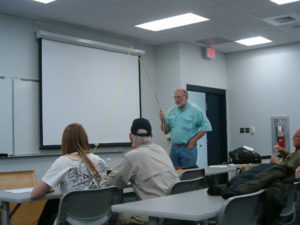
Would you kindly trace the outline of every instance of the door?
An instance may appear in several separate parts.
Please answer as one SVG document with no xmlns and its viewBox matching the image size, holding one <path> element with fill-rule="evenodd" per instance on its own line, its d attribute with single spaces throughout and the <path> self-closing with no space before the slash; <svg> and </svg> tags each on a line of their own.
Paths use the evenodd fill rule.
<svg viewBox="0 0 300 225">
<path fill-rule="evenodd" d="M 207 109 L 207 115 L 210 120 L 211 124 L 213 128 L 213 131 L 208 133 L 209 150 L 208 153 L 208 165 L 220 164 L 227 161 L 227 139 L 226 116 L 226 111 L 225 96 L 219 94 L 213 93 L 207 93 L 206 97 Z"/>
<path fill-rule="evenodd" d="M 199 152 L 199 157 L 205 157 L 203 152 L 203 148 L 207 148 L 206 153 L 207 165 L 223 164 L 222 163 L 227 161 L 227 137 L 226 114 L 226 90 L 220 89 L 210 88 L 192 85 L 187 85 L 187 90 L 192 93 L 191 96 L 194 96 L 190 100 L 201 107 L 204 112 L 206 108 L 206 114 L 211 123 L 213 131 L 207 133 L 207 140 L 203 140 L 205 143 L 201 142 L 197 145 L 200 147 Z M 204 161 L 203 159 L 197 159 L 197 165 L 199 161 L 199 166 L 203 167 Z M 202 103 L 198 104 L 200 100 Z M 195 94 L 195 92 L 198 93 L 200 94 Z"/>
<path fill-rule="evenodd" d="M 197 141 L 197 150 L 198 152 L 197 157 L 197 161 L 196 163 L 198 167 L 206 167 L 208 166 L 207 153 L 207 135 L 206 135 Z M 204 113 L 206 112 L 206 94 L 202 92 L 190 91 L 188 91 L 189 99 L 189 100 L 201 108 Z"/>
</svg>

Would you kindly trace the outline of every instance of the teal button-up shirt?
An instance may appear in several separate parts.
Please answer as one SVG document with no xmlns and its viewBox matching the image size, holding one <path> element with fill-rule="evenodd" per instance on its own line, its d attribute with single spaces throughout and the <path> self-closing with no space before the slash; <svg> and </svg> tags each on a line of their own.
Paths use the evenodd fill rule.
<svg viewBox="0 0 300 225">
<path fill-rule="evenodd" d="M 191 138 L 201 131 L 211 131 L 212 129 L 211 125 L 208 119 L 200 107 L 192 103 L 188 102 L 182 111 L 176 106 L 173 107 L 168 110 L 166 116 L 166 123 L 168 127 L 171 132 L 171 140 L 173 144 L 187 144 Z"/>
</svg>

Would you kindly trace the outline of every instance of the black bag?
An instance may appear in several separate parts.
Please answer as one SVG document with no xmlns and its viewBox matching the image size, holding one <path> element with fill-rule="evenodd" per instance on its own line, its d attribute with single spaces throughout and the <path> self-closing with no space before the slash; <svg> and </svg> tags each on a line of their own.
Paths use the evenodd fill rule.
<svg viewBox="0 0 300 225">
<path fill-rule="evenodd" d="M 261 163 L 261 156 L 256 152 L 249 150 L 246 149 L 242 147 L 235 149 L 229 152 L 229 155 L 231 159 L 232 163 L 236 164 L 253 163 Z"/>
</svg>

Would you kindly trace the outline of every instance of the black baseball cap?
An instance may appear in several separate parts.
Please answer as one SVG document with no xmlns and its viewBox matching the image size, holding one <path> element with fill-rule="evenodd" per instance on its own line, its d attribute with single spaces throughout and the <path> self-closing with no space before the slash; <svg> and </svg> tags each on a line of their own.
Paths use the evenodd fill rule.
<svg viewBox="0 0 300 225">
<path fill-rule="evenodd" d="M 150 122 L 146 119 L 144 118 L 138 118 L 134 120 L 131 127 L 131 133 L 137 136 L 151 136 L 152 134 L 152 130 Z M 137 132 L 139 129 L 143 129 L 147 131 L 147 133 L 138 134 Z"/>
</svg>

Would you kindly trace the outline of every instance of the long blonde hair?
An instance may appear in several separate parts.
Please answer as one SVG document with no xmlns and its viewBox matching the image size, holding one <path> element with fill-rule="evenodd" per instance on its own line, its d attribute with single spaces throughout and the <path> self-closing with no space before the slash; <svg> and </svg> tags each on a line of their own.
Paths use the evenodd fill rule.
<svg viewBox="0 0 300 225">
<path fill-rule="evenodd" d="M 67 126 L 64 130 L 62 138 L 62 146 L 61 144 L 62 155 L 65 155 L 73 153 L 78 153 L 79 157 L 84 161 L 86 166 L 88 167 L 87 169 L 92 173 L 93 177 L 97 180 L 98 184 L 100 183 L 101 177 L 99 173 L 92 162 L 91 161 L 87 156 L 89 152 L 89 147 L 88 138 L 86 133 L 84 129 L 80 124 L 76 123 L 72 123 Z"/>
</svg>

